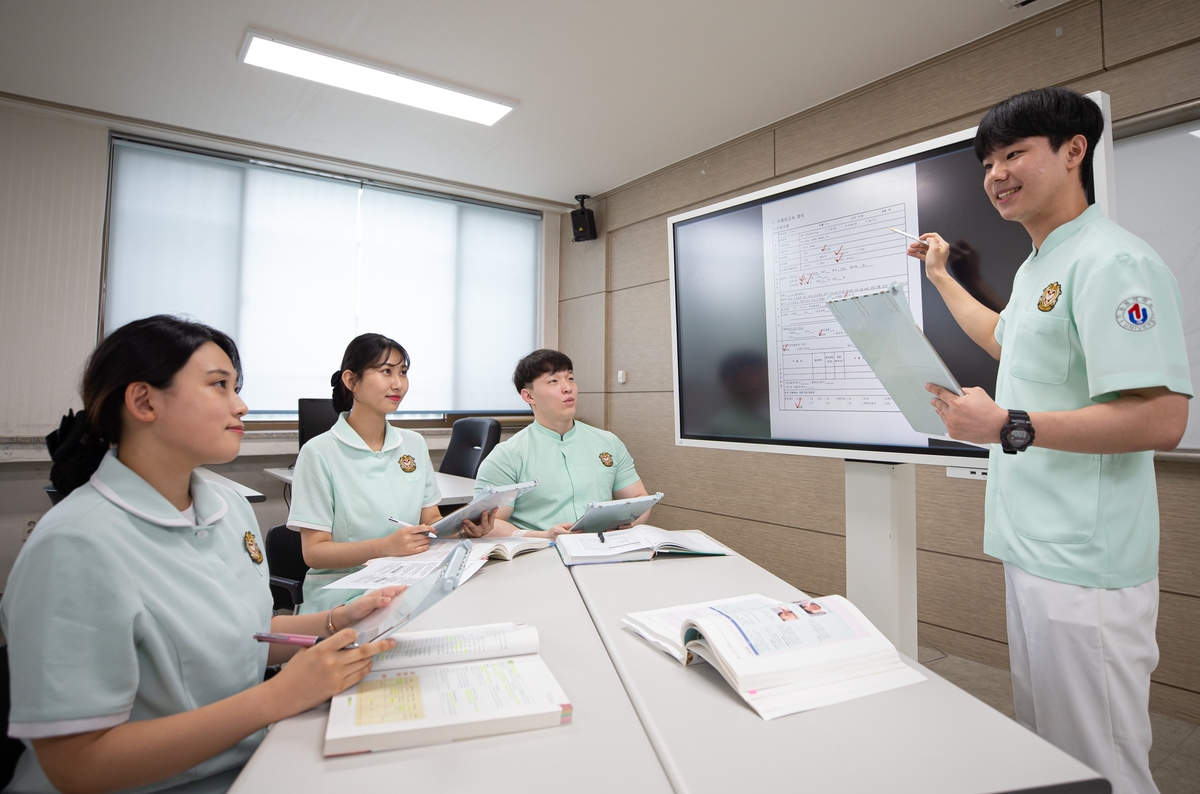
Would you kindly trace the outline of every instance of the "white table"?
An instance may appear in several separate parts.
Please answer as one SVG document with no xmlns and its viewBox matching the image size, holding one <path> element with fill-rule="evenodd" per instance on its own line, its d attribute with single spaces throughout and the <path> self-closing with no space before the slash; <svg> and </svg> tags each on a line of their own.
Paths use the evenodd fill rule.
<svg viewBox="0 0 1200 794">
<path fill-rule="evenodd" d="M 327 708 L 316 709 L 276 724 L 230 790 L 235 794 L 282 790 L 290 794 L 392 791 L 487 794 L 543 792 L 669 794 L 671 788 L 566 569 L 552 548 L 520 556 L 512 562 L 491 562 L 451 597 L 443 600 L 413 622 L 414 630 L 514 621 L 535 625 L 540 633 L 541 654 L 571 700 L 574 710 L 572 725 L 426 747 L 325 759 L 321 756 Z"/>
<path fill-rule="evenodd" d="M 686 668 L 621 627 L 625 613 L 755 593 L 790 601 L 801 592 L 748 560 L 737 556 L 716 558 L 660 558 L 651 562 L 576 566 L 571 569 L 578 589 L 677 794 L 795 791 L 816 792 L 942 792 L 964 794 L 1032 789 L 1049 793 L 1061 787 L 1072 794 L 1109 793 L 1111 787 L 1093 771 L 1014 722 L 906 657 L 907 662 L 927 675 L 928 681 L 837 705 L 767 721 L 757 716 L 708 664 Z"/>
<path fill-rule="evenodd" d="M 229 488 L 240 494 L 250 502 L 265 502 L 266 496 L 235 481 L 202 467 L 200 467 L 195 470 L 197 474 L 209 481 L 217 483 Z"/>
<path fill-rule="evenodd" d="M 473 499 L 475 481 L 474 479 L 436 472 L 435 476 L 442 495 L 439 505 L 453 505 L 469 503 Z M 289 485 L 292 483 L 294 469 L 289 468 L 265 468 L 264 473 Z"/>
</svg>

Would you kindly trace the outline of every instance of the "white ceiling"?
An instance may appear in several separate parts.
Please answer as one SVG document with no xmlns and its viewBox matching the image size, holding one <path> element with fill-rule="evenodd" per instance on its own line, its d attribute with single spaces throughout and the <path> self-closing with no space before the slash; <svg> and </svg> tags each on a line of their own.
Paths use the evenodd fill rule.
<svg viewBox="0 0 1200 794">
<path fill-rule="evenodd" d="M 996 0 L 595 0 L 438 0 L 425 3 L 397 0 L 0 0 L 0 91 L 540 198 L 570 202 L 574 193 L 600 193 L 1040 12 L 1063 1 L 1043 0 L 1016 12 Z M 519 101 L 521 107 L 490 128 L 240 64 L 236 59 L 249 26 Z"/>
</svg>

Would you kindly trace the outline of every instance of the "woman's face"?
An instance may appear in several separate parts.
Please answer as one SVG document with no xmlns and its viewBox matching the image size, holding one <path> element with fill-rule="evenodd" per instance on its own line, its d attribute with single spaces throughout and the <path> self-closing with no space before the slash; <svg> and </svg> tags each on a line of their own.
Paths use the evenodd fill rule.
<svg viewBox="0 0 1200 794">
<path fill-rule="evenodd" d="M 229 462 L 237 456 L 245 432 L 241 417 L 246 414 L 248 408 L 237 393 L 237 374 L 228 355 L 215 343 L 207 342 L 195 351 L 166 390 L 150 389 L 150 399 L 155 408 L 154 428 L 161 440 L 199 465 Z"/>
<path fill-rule="evenodd" d="M 400 403 L 409 389 L 408 368 L 399 351 L 392 349 L 383 363 L 367 369 L 361 378 L 356 380 L 350 371 L 343 373 L 343 381 L 354 394 L 355 408 L 363 407 L 374 413 L 387 414 L 397 411 Z"/>
</svg>

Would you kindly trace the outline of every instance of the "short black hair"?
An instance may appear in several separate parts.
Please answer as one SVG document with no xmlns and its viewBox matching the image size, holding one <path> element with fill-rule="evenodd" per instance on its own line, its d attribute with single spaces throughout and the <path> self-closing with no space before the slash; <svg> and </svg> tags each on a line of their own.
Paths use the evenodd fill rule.
<svg viewBox="0 0 1200 794">
<path fill-rule="evenodd" d="M 1094 201 L 1093 157 L 1104 128 L 1103 114 L 1097 104 L 1078 92 L 1064 87 L 1048 87 L 1028 91 L 1009 97 L 991 108 L 980 123 L 974 139 L 974 151 L 981 163 L 989 154 L 1023 139 L 1034 137 L 1047 137 L 1053 151 L 1057 152 L 1063 144 L 1077 135 L 1084 135 L 1088 147 L 1081 165 L 1080 176 L 1089 201 Z"/>
<path fill-rule="evenodd" d="M 532 382 L 543 375 L 564 371 L 573 371 L 573 364 L 570 358 L 562 352 L 549 349 L 539 349 L 527 355 L 518 362 L 513 375 L 513 382 L 519 394 L 523 389 L 531 387 Z"/>
</svg>

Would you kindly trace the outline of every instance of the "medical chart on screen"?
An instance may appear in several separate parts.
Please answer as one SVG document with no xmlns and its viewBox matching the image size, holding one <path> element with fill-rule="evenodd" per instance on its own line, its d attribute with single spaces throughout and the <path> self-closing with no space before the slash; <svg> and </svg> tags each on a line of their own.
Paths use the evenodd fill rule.
<svg viewBox="0 0 1200 794">
<path fill-rule="evenodd" d="M 837 442 L 873 444 L 925 445 L 927 439 L 913 430 L 826 307 L 826 298 L 884 289 L 896 281 L 903 287 L 918 326 L 922 326 L 920 261 L 905 255 L 909 239 L 890 231 L 889 226 L 918 235 L 916 165 L 910 164 L 856 178 L 762 205 L 763 218 L 771 435 L 778 438 L 822 438 Z"/>
</svg>

